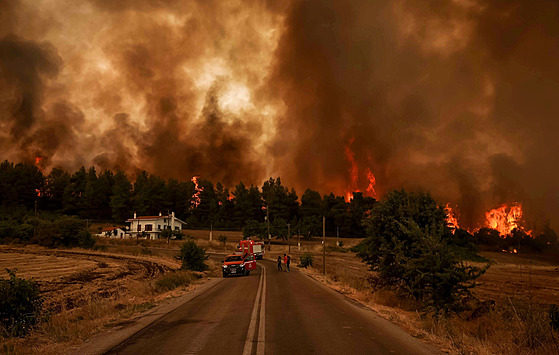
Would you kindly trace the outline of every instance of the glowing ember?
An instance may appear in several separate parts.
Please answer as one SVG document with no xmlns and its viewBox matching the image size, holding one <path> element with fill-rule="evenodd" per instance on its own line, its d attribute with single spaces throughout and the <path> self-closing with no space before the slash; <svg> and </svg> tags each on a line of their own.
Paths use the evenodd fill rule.
<svg viewBox="0 0 559 355">
<path fill-rule="evenodd" d="M 195 185 L 195 192 L 192 196 L 191 201 L 191 209 L 197 208 L 200 204 L 201 203 L 200 194 L 203 190 L 203 187 L 200 187 L 197 180 L 198 180 L 198 176 L 194 176 L 191 180 Z"/>
<path fill-rule="evenodd" d="M 458 220 L 454 214 L 454 212 L 449 203 L 445 204 L 446 219 L 448 227 L 452 229 L 452 233 L 454 233 L 456 229 L 460 228 L 459 227 Z"/>
<path fill-rule="evenodd" d="M 509 207 L 507 204 L 504 204 L 499 207 L 492 210 L 486 213 L 486 227 L 494 229 L 498 231 L 502 236 L 506 236 L 511 234 L 512 230 L 516 228 L 521 228 L 519 224 L 521 220 L 523 215 L 523 211 L 520 203 L 515 203 Z"/>
<path fill-rule="evenodd" d="M 42 195 L 40 190 L 39 189 L 35 189 L 35 190 L 37 197 L 41 197 Z"/>
<path fill-rule="evenodd" d="M 36 157 L 35 158 L 35 165 L 39 165 L 40 163 L 43 159 L 43 157 L 38 156 Z"/>
</svg>

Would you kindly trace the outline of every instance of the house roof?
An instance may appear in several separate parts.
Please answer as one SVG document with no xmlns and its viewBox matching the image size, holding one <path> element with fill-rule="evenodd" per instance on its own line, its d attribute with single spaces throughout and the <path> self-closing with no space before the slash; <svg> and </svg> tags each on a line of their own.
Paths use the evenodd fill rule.
<svg viewBox="0 0 559 355">
<path fill-rule="evenodd" d="M 170 215 L 162 215 L 160 216 L 140 216 L 126 220 L 126 222 L 131 222 L 137 220 L 154 220 L 166 218 L 171 218 L 174 216 Z M 187 223 L 175 217 L 175 220 L 183 224 L 185 224 Z"/>
</svg>

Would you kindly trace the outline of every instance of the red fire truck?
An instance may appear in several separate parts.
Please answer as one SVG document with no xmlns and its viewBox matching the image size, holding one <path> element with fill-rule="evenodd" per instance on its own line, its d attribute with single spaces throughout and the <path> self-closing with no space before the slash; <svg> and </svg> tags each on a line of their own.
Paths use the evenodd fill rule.
<svg viewBox="0 0 559 355">
<path fill-rule="evenodd" d="M 248 276 L 250 273 L 250 271 L 256 269 L 256 263 L 254 254 L 248 253 L 234 253 L 236 254 L 227 255 L 224 260 L 222 266 L 222 270 L 224 278 L 230 275 L 243 275 Z"/>
<path fill-rule="evenodd" d="M 248 239 L 246 240 L 242 240 L 240 241 L 238 247 L 237 245 L 237 250 L 242 253 L 247 253 L 254 254 L 256 259 L 263 259 L 263 258 L 265 251 L 265 247 L 264 242 L 259 242 Z"/>
</svg>

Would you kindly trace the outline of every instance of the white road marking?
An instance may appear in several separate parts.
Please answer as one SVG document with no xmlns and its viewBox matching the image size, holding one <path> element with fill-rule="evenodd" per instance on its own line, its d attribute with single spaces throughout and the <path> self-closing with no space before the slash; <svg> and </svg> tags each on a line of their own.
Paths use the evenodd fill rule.
<svg viewBox="0 0 559 355">
<path fill-rule="evenodd" d="M 260 307 L 260 317 L 259 322 L 258 339 L 256 355 L 263 355 L 265 352 L 265 315 L 266 293 L 266 285 L 267 285 L 266 281 L 267 277 L 266 273 L 266 269 L 264 265 L 260 265 L 263 269 L 264 278 L 262 294 L 261 302 Z"/>
<path fill-rule="evenodd" d="M 243 352 L 243 355 L 252 355 L 252 348 L 254 339 L 254 335 L 256 327 L 256 323 L 258 315 L 258 308 L 261 297 L 264 282 L 265 274 L 265 270 L 264 266 L 259 264 L 261 268 L 262 272 L 260 278 L 258 289 L 254 304 L 250 322 Z M 259 327 L 259 334 L 260 332 L 260 325 Z"/>
</svg>

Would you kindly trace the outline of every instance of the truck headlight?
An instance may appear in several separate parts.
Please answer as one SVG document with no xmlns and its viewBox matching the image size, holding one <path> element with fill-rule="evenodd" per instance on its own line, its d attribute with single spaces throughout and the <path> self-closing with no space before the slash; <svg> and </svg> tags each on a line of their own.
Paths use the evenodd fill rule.
<svg viewBox="0 0 559 355">
<path fill-rule="evenodd" d="M 244 268 L 245 264 L 243 263 L 239 265 L 241 266 L 239 267 Z"/>
<path fill-rule="evenodd" d="M 222 265 L 223 268 L 227 268 L 227 265 Z"/>
</svg>

